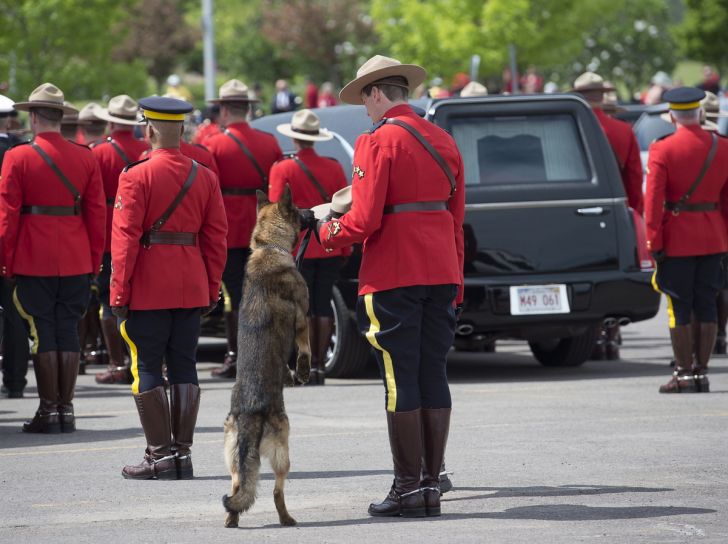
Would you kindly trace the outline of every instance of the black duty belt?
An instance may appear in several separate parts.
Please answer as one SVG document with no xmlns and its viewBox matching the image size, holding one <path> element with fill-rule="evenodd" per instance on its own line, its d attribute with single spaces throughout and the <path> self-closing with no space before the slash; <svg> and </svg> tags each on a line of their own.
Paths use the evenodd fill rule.
<svg viewBox="0 0 728 544">
<path fill-rule="evenodd" d="M 690 204 L 675 202 L 665 202 L 664 207 L 667 210 L 672 211 L 676 215 L 682 212 L 709 212 L 718 210 L 719 206 L 718 202 L 707 202 Z"/>
<path fill-rule="evenodd" d="M 252 188 L 230 187 L 222 187 L 221 191 L 223 195 L 234 196 L 246 196 L 255 195 L 257 190 L 260 188 Z"/>
<path fill-rule="evenodd" d="M 145 241 L 148 245 L 155 245 L 159 244 L 168 245 L 193 246 L 197 246 L 197 233 L 181 232 L 170 232 L 159 231 L 155 232 L 150 232 Z"/>
<path fill-rule="evenodd" d="M 79 216 L 81 213 L 80 206 L 21 206 L 21 214 L 36 215 L 61 216 Z"/>
<path fill-rule="evenodd" d="M 414 202 L 385 206 L 383 212 L 385 214 L 389 214 L 406 212 L 427 211 L 444 211 L 448 210 L 447 203 L 443 201 L 431 201 L 427 202 Z"/>
</svg>

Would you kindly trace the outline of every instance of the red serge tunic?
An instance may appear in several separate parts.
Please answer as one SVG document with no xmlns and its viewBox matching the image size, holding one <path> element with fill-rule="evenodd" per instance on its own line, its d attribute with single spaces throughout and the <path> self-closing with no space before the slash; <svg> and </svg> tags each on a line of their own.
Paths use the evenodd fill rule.
<svg viewBox="0 0 728 544">
<path fill-rule="evenodd" d="M 256 208 L 257 202 L 255 194 L 245 195 L 224 195 L 225 188 L 246 188 L 251 189 L 262 188 L 263 182 L 255 167 L 233 139 L 222 133 L 209 138 L 206 145 L 215 159 L 219 170 L 220 186 L 223 191 L 223 197 L 228 223 L 228 249 L 249 247 L 250 238 L 256 221 Z M 272 165 L 282 158 L 282 153 L 275 137 L 267 133 L 253 129 L 246 123 L 233 123 L 226 128 L 243 142 L 257 160 L 263 172 L 267 175 Z"/>
<path fill-rule="evenodd" d="M 271 168 L 269 184 L 269 197 L 271 201 L 278 201 L 281 197 L 287 183 L 290 187 L 294 204 L 300 209 L 308 209 L 325 202 L 319 191 L 303 170 L 293 158 L 287 158 L 278 162 Z M 313 148 L 306 148 L 299 151 L 297 156 L 308 168 L 330 198 L 335 192 L 347 186 L 347 180 L 342 168 L 335 159 L 319 156 Z M 349 247 L 338 248 L 327 253 L 313 236 L 307 248 L 305 259 L 336 257 L 349 254 Z"/>
<path fill-rule="evenodd" d="M 700 184 L 687 203 L 718 203 L 718 210 L 702 212 L 682 212 L 676 215 L 664 208 L 665 202 L 677 202 L 686 193 L 697 178 L 708 155 L 711 144 L 711 134 L 697 126 L 679 126 L 674 134 L 657 141 L 650 145 L 647 178 L 645 215 L 648 248 L 653 252 L 664 251 L 667 256 L 674 257 L 708 255 L 728 251 L 728 140 L 718 137 L 718 148 L 714 159 Z"/>
<path fill-rule="evenodd" d="M 628 123 L 610 117 L 599 108 L 593 108 L 594 112 L 605 133 L 617 160 L 622 180 L 628 200 L 628 205 L 642 215 L 644 211 L 644 200 L 642 191 L 643 173 L 639 147 L 634 132 Z"/>
<path fill-rule="evenodd" d="M 121 174 L 114 209 L 112 235 L 112 267 L 110 301 L 112 306 L 128 306 L 132 310 L 144 310 L 205 307 L 218 298 L 221 278 L 226 259 L 226 245 L 227 223 L 217 179 L 213 172 L 201 165 L 191 187 L 160 232 L 186 232 L 197 233 L 197 246 L 155 244 L 146 249 L 140 245 L 141 237 L 165 211 L 178 194 L 190 171 L 193 162 L 176 148 L 154 150 L 147 160 L 131 166 Z"/>
<path fill-rule="evenodd" d="M 207 167 L 219 176 L 216 162 L 213 156 L 204 146 L 197 144 L 190 144 L 180 140 L 180 150 L 182 154 L 190 158 Z M 141 160 L 147 157 L 151 153 L 151 149 L 145 149 L 137 159 Z"/>
<path fill-rule="evenodd" d="M 443 130 L 418 116 L 409 105 L 396 105 L 385 113 L 385 118 L 398 118 L 417 129 L 444 158 L 456 179 L 456 192 L 450 197 L 450 183 L 439 165 L 419 142 L 403 128 L 392 125 L 383 125 L 358 138 L 355 149 L 351 209 L 347 214 L 322 226 L 320 235 L 324 248 L 340 248 L 363 242 L 363 252 L 359 278 L 359 295 L 406 286 L 421 285 L 455 284 L 459 286 L 457 302 L 461 302 L 463 294 L 463 262 L 464 174 L 461 156 L 452 137 Z M 448 211 L 424 211 L 384 214 L 384 206 L 406 203 L 447 200 Z"/>
<path fill-rule="evenodd" d="M 109 208 L 107 215 L 105 252 L 110 252 L 111 236 L 112 207 L 116 194 L 120 175 L 127 163 L 120 155 L 110 142 L 106 141 L 92 147 L 92 151 L 98 162 L 102 177 L 106 201 Z M 146 142 L 135 139 L 132 131 L 122 131 L 113 131 L 110 136 L 124 152 L 130 163 L 135 161 L 148 147 Z"/>
<path fill-rule="evenodd" d="M 21 214 L 21 206 L 73 206 L 74 198 L 72 194 L 39 154 L 29 145 L 18 145 L 5 153 L 0 179 L 0 269 L 2 276 L 11 277 L 16 274 L 34 276 L 72 276 L 99 272 L 104 245 L 104 229 L 106 209 L 99 167 L 88 148 L 64 139 L 59 133 L 45 132 L 35 136 L 35 143 L 44 150 L 81 194 L 81 216 L 60 216 Z"/>
</svg>

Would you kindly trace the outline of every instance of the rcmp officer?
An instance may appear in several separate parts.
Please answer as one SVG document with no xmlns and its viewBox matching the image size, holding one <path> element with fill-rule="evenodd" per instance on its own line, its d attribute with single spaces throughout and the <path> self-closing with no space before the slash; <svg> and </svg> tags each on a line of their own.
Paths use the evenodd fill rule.
<svg viewBox="0 0 728 544">
<path fill-rule="evenodd" d="M 123 477 L 131 479 L 190 479 L 193 475 L 190 451 L 199 405 L 199 392 L 195 358 L 200 329 L 200 313 L 217 304 L 226 246 L 227 223 L 216 176 L 207 168 L 184 156 L 178 148 L 185 114 L 193 109 L 190 104 L 174 98 L 150 97 L 139 101 L 147 122 L 146 135 L 152 146 L 152 152 L 148 158 L 126 167 L 120 176 L 113 217 L 111 296 L 112 311 L 120 318 L 120 329 L 131 354 L 132 390 L 147 442 L 146 454 L 141 464 L 123 467 Z M 162 375 L 162 360 L 166 363 L 171 396 L 168 402 Z"/>
<path fill-rule="evenodd" d="M 306 209 L 331 201 L 332 194 L 347 186 L 347 180 L 341 167 L 335 159 L 319 156 L 314 149 L 314 143 L 331 140 L 334 135 L 320 127 L 320 119 L 308 109 L 295 112 L 290 123 L 277 125 L 278 132 L 293 139 L 296 154 L 277 162 L 270 170 L 270 201 L 278 201 L 289 184 L 294 204 L 300 209 Z M 301 272 L 306 281 L 309 292 L 309 335 L 312 357 L 310 378 L 308 383 L 314 385 L 325 385 L 326 352 L 330 343 L 333 326 L 333 313 L 331 302 L 333 287 L 339 276 L 343 257 L 349 253 L 349 247 L 338 248 L 327 253 L 316 240 L 312 239 L 306 249 Z"/>
<path fill-rule="evenodd" d="M 643 183 L 643 172 L 639 147 L 634 132 L 629 124 L 608 115 L 604 112 L 605 102 L 605 94 L 615 91 L 614 87 L 606 84 L 601 76 L 592 72 L 586 72 L 576 79 L 572 91 L 581 94 L 591 107 L 607 138 L 617 161 L 622 181 L 627 197 L 628 205 L 642 215 L 644 211 L 644 203 L 642 187 Z M 599 342 L 592 357 L 596 359 L 606 358 L 612 360 L 619 359 L 619 348 L 618 339 L 620 335 L 619 325 L 604 328 L 603 337 Z"/>
<path fill-rule="evenodd" d="M 121 337 L 116 326 L 116 321 L 110 311 L 109 288 L 111 269 L 111 235 L 112 211 L 117 191 L 120 174 L 125 167 L 138 159 L 141 153 L 148 148 L 147 143 L 134 138 L 133 128 L 139 125 L 138 111 L 139 107 L 136 101 L 126 95 L 119 95 L 110 99 L 107 108 L 99 108 L 94 111 L 95 116 L 109 123 L 110 136 L 105 141 L 93 147 L 93 153 L 100 166 L 108 209 L 106 231 L 106 240 L 102 270 L 99 276 L 99 295 L 102 309 L 101 326 L 109 359 L 109 369 L 96 375 L 96 382 L 102 384 L 124 383 L 131 384 L 132 377 L 129 363 L 125 362 L 125 353 Z"/>
<path fill-rule="evenodd" d="M 220 106 L 220 122 L 225 128 L 224 132 L 207 139 L 207 146 L 216 161 L 219 171 L 220 183 L 228 221 L 227 260 L 223 277 L 223 290 L 225 301 L 224 313 L 227 332 L 228 350 L 222 366 L 212 371 L 212 376 L 218 378 L 235 378 L 237 354 L 237 314 L 242 294 L 242 287 L 245 265 L 250 252 L 249 247 L 250 239 L 256 219 L 256 190 L 268 191 L 268 176 L 272 165 L 283 157 L 275 136 L 251 128 L 246 120 L 251 103 L 258 101 L 250 98 L 248 86 L 234 78 L 221 86 L 219 98 L 209 101 Z"/>
<path fill-rule="evenodd" d="M 655 142 L 650 146 L 647 179 L 645 216 L 647 232 L 647 244 L 657 263 L 654 281 L 655 288 L 667 297 L 671 339 L 676 363 L 673 375 L 668 383 L 660 387 L 660 393 L 706 392 L 710 389 L 707 374 L 710 355 L 715 343 L 717 328 L 716 295 L 723 284 L 722 257 L 728 250 L 728 184 L 728 140 L 702 129 L 700 100 L 706 95 L 703 90 L 690 87 L 681 87 L 665 92 L 664 99 L 669 102 L 670 114 L 677 128 L 675 133 Z M 696 324 L 691 328 L 691 313 L 695 316 Z"/>
<path fill-rule="evenodd" d="M 62 114 L 72 110 L 63 104 L 63 92 L 51 83 L 44 83 L 33 91 L 28 102 L 15 103 L 16 109 L 30 112 L 31 127 L 35 136 L 33 143 L 17 146 L 7 152 L 3 162 L 0 186 L 0 271 L 5 278 L 16 278 L 17 286 L 13 296 L 20 315 L 26 320 L 33 343 L 31 350 L 40 400 L 40 405 L 34 418 L 22 427 L 25 432 L 72 432 L 76 428 L 72 401 L 79 367 L 79 341 L 77 325 L 86 308 L 89 297 L 90 279 L 100 268 L 104 239 L 105 206 L 103 200 L 103 190 L 98 165 L 87 147 L 64 140 L 59 132 Z"/>
<path fill-rule="evenodd" d="M 64 100 L 64 106 L 71 108 L 66 112 L 65 112 L 61 121 L 61 133 L 64 138 L 76 143 L 80 143 L 77 138 L 79 127 L 79 111 L 76 110 L 70 102 Z"/>
<path fill-rule="evenodd" d="M 83 140 L 82 143 L 92 149 L 106 140 L 105 135 L 107 126 L 107 122 L 101 118 L 97 117 L 96 112 L 103 109 L 99 104 L 92 102 L 82 108 L 78 115 L 79 126 Z"/>
<path fill-rule="evenodd" d="M 320 226 L 319 234 L 323 247 L 330 250 L 364 243 L 359 280 L 358 322 L 375 351 L 386 390 L 385 402 L 394 468 L 394 483 L 384 502 L 368 507 L 372 516 L 411 516 L 440 515 L 438 474 L 443 461 L 450 420 L 451 400 L 446 374 L 446 356 L 453 342 L 456 319 L 455 304 L 462 302 L 463 262 L 464 173 L 462 160 L 454 141 L 446 132 L 419 117 L 407 103 L 407 94 L 425 80 L 425 69 L 378 55 L 367 61 L 357 72 L 357 78 L 341 89 L 342 102 L 364 105 L 375 127 L 357 140 L 354 158 L 351 211 Z"/>
</svg>

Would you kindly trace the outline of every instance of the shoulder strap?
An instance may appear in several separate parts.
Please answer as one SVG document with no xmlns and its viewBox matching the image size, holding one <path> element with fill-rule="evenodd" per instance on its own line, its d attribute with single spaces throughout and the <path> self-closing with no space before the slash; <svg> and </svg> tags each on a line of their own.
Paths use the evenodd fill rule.
<svg viewBox="0 0 728 544">
<path fill-rule="evenodd" d="M 143 241 L 144 243 L 144 238 L 148 238 L 150 234 L 158 232 L 167 221 L 171 215 L 176 209 L 190 188 L 196 177 L 198 167 L 198 163 L 194 160 L 192 160 L 192 166 L 188 175 L 183 185 L 175 198 L 162 215 L 154 222 L 149 231 L 144 234 Z"/>
<path fill-rule="evenodd" d="M 108 136 L 107 140 L 112 146 L 117 153 L 122 159 L 125 163 L 125 165 L 129 165 L 132 161 L 128 157 L 126 154 L 114 139 Z"/>
<path fill-rule="evenodd" d="M 30 144 L 34 150 L 38 153 L 52 170 L 73 196 L 75 205 L 78 205 L 81 199 L 81 195 L 78 190 L 63 173 L 60 169 L 41 147 L 34 142 Z"/>
<path fill-rule="evenodd" d="M 327 203 L 331 201 L 331 199 L 320 183 L 316 179 L 312 172 L 298 156 L 294 155 L 291 157 L 305 174 L 315 187 L 323 199 Z"/>
<path fill-rule="evenodd" d="M 224 134 L 231 138 L 243 152 L 253 165 L 260 177 L 262 182 L 262 190 L 267 193 L 268 185 L 268 176 L 264 172 L 260 165 L 248 147 L 237 137 L 227 129 L 225 129 Z"/>
<path fill-rule="evenodd" d="M 679 200 L 674 208 L 673 212 L 679 212 L 679 210 L 690 198 L 702 181 L 710 166 L 714 158 L 717 151 L 717 146 L 718 140 L 715 134 L 711 132 L 711 147 L 707 157 L 697 178 L 689 189 Z"/>
<path fill-rule="evenodd" d="M 437 151 L 414 127 L 398 119 L 392 118 L 386 118 L 386 124 L 391 124 L 399 126 L 407 130 L 410 134 L 416 138 L 419 142 L 428 152 L 439 165 L 447 177 L 451 187 L 450 196 L 454 195 L 456 188 L 456 183 L 455 178 L 452 172 L 442 156 Z"/>
</svg>

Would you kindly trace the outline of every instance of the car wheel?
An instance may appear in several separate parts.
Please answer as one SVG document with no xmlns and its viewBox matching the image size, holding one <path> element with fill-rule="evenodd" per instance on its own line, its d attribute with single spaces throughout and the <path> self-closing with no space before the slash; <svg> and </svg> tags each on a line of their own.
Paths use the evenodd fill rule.
<svg viewBox="0 0 728 544">
<path fill-rule="evenodd" d="M 371 355 L 370 346 L 358 330 L 356 322 L 337 287 L 334 287 L 331 303 L 334 311 L 334 330 L 331 343 L 327 352 L 326 375 L 332 378 L 349 378 L 358 376 L 363 373 Z"/>
<path fill-rule="evenodd" d="M 529 345 L 534 356 L 542 365 L 550 367 L 570 367 L 579 366 L 586 362 L 591 354 L 598 337 L 600 330 L 599 326 L 591 326 L 583 334 L 571 337 L 544 341 L 530 341 Z"/>
</svg>

